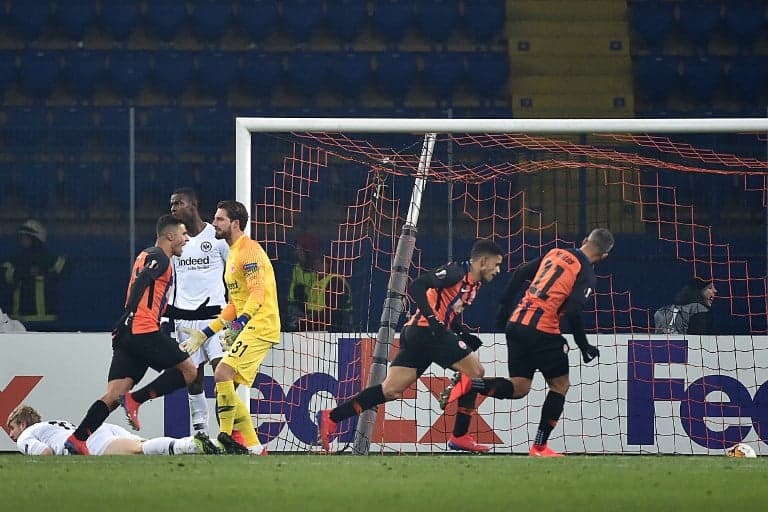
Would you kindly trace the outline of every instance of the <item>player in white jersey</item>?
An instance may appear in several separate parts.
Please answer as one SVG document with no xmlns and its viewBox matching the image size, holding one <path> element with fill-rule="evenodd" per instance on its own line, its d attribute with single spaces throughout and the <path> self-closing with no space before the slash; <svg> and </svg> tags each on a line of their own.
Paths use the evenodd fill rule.
<svg viewBox="0 0 768 512">
<path fill-rule="evenodd" d="M 219 450 L 204 433 L 199 433 L 194 436 L 178 439 L 167 437 L 160 437 L 146 440 L 117 425 L 104 423 L 89 436 L 86 443 L 91 455 L 168 455 L 195 454 L 220 454 Z M 8 415 L 7 426 L 10 436 L 17 444 L 18 451 L 26 455 L 68 455 L 69 451 L 65 447 L 65 442 L 77 427 L 67 420 L 43 421 L 39 413 L 33 408 L 22 403 Z"/>
<path fill-rule="evenodd" d="M 173 257 L 176 276 L 175 295 L 165 314 L 175 322 L 176 340 L 180 343 L 185 341 L 188 336 L 181 331 L 182 328 L 202 329 L 219 314 L 226 301 L 223 277 L 229 247 L 225 240 L 216 240 L 213 226 L 203 221 L 199 215 L 197 194 L 192 188 L 177 188 L 170 197 L 170 214 L 183 222 L 187 228 L 189 239 L 180 257 Z M 191 357 L 198 370 L 198 377 L 188 387 L 192 427 L 195 432 L 207 432 L 209 417 L 209 406 L 203 388 L 204 366 L 208 361 L 214 370 L 224 354 L 222 333 L 218 333 L 206 341 L 204 345 Z"/>
</svg>

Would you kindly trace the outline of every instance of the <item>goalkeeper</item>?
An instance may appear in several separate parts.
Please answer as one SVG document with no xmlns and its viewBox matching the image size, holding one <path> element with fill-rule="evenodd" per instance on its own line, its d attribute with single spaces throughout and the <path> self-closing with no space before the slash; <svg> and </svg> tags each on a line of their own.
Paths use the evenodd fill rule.
<svg viewBox="0 0 768 512">
<path fill-rule="evenodd" d="M 584 330 L 581 315 L 584 304 L 594 290 L 596 280 L 593 264 L 606 258 L 614 244 L 613 236 L 607 229 L 599 228 L 593 230 L 578 249 L 552 249 L 543 256 L 520 267 L 513 275 L 502 296 L 497 317 L 497 327 L 505 327 L 508 352 L 508 368 L 510 378 L 471 378 L 463 375 L 451 391 L 447 402 L 457 399 L 461 401 L 465 393 L 478 393 L 498 399 L 515 399 L 525 397 L 530 390 L 535 370 L 540 370 L 547 383 L 549 390 L 542 407 L 540 422 L 534 443 L 529 450 L 530 456 L 547 457 L 563 456 L 548 447 L 548 439 L 563 411 L 566 394 L 570 385 L 567 341 L 560 333 L 560 318 L 566 315 L 585 364 L 600 356 L 598 349 L 588 343 Z M 519 303 L 513 301 L 527 280 L 531 282 Z"/>
<path fill-rule="evenodd" d="M 318 411 L 319 438 L 325 450 L 329 452 L 331 435 L 335 432 L 337 423 L 382 403 L 400 398 L 403 394 L 434 361 L 444 368 L 451 368 L 474 377 L 483 377 L 484 370 L 475 352 L 482 343 L 478 337 L 469 333 L 461 321 L 463 310 L 473 302 L 482 283 L 491 281 L 499 272 L 502 259 L 502 250 L 490 240 L 477 240 L 473 246 L 469 261 L 444 265 L 422 275 L 411 283 L 410 294 L 418 309 L 405 324 L 400 339 L 400 350 L 391 364 L 384 382 L 368 388 L 334 409 Z M 486 452 L 491 448 L 478 444 L 468 432 L 471 417 L 474 412 L 476 395 L 472 394 L 460 400 L 454 430 L 448 444 L 451 449 L 473 452 Z"/>
<path fill-rule="evenodd" d="M 220 201 L 213 222 L 216 239 L 225 239 L 230 248 L 223 279 L 229 292 L 229 301 L 218 317 L 202 330 L 185 328 L 184 332 L 190 337 L 180 345 L 190 354 L 194 354 L 207 339 L 226 327 L 224 338 L 229 348 L 214 371 L 220 429 L 218 440 L 228 454 L 265 454 L 264 447 L 260 443 L 253 425 L 249 408 L 235 392 L 235 385 L 251 386 L 269 349 L 280 341 L 280 324 L 275 276 L 270 260 L 260 244 L 246 236 L 243 230 L 248 221 L 248 214 L 243 204 L 235 201 Z M 246 446 L 235 441 L 232 437 L 233 427 L 242 433 Z"/>
</svg>

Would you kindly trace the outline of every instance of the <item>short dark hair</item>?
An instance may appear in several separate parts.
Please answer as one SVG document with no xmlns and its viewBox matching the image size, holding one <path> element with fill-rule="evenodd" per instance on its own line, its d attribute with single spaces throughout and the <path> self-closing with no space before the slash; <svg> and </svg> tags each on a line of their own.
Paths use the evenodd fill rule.
<svg viewBox="0 0 768 512">
<path fill-rule="evenodd" d="M 238 220 L 240 229 L 244 231 L 247 225 L 249 217 L 246 208 L 242 203 L 232 200 L 226 200 L 218 202 L 217 209 L 222 209 L 226 211 L 228 216 L 231 221 Z"/>
<path fill-rule="evenodd" d="M 167 231 L 169 227 L 173 226 L 174 227 L 183 224 L 182 220 L 175 218 L 170 214 L 165 214 L 158 218 L 156 225 L 156 234 L 159 238 L 163 233 Z"/>
<path fill-rule="evenodd" d="M 610 252 L 614 245 L 614 238 L 611 232 L 605 228 L 596 228 L 591 231 L 588 237 L 588 242 L 592 244 L 599 253 L 604 254 Z"/>
<path fill-rule="evenodd" d="M 503 252 L 493 240 L 481 239 L 474 242 L 471 252 L 471 258 L 474 259 L 486 256 L 503 256 Z"/>
<path fill-rule="evenodd" d="M 185 196 L 196 203 L 199 203 L 199 199 L 196 192 L 193 188 L 189 187 L 180 187 L 175 189 L 172 193 L 172 195 L 176 195 L 176 194 Z"/>
</svg>

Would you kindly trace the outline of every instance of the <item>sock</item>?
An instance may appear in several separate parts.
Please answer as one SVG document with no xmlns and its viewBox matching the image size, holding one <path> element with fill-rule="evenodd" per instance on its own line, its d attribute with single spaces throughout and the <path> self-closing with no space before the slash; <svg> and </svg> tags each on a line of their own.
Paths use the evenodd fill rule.
<svg viewBox="0 0 768 512">
<path fill-rule="evenodd" d="M 145 455 L 168 455 L 189 454 L 198 453 L 198 449 L 194 442 L 192 437 L 187 437 L 179 439 L 168 437 L 159 437 L 145 441 L 142 445 L 142 450 Z"/>
<path fill-rule="evenodd" d="M 563 411 L 565 400 L 565 396 L 550 390 L 546 397 L 542 408 L 541 417 L 534 444 L 540 446 L 546 444 L 550 434 L 556 425 Z"/>
<path fill-rule="evenodd" d="M 358 415 L 363 411 L 386 401 L 382 389 L 382 385 L 377 385 L 365 389 L 350 400 L 333 409 L 330 413 L 331 420 L 338 423 L 340 421 Z"/>
<path fill-rule="evenodd" d="M 75 438 L 81 441 L 87 440 L 91 433 L 101 426 L 111 412 L 106 403 L 100 400 L 96 400 L 90 407 L 87 412 L 85 417 L 77 428 L 74 433 Z"/>
<path fill-rule="evenodd" d="M 491 378 L 478 378 L 472 379 L 472 388 L 480 394 L 498 399 L 510 399 L 514 398 L 514 386 L 512 382 L 507 379 L 498 377 Z"/>
<path fill-rule="evenodd" d="M 246 447 L 251 448 L 251 447 L 260 446 L 260 443 L 253 424 L 249 409 L 245 405 L 236 393 L 236 401 L 234 427 L 236 429 L 242 434 Z"/>
<path fill-rule="evenodd" d="M 191 416 L 191 422 L 195 431 L 207 431 L 209 418 L 209 411 L 207 399 L 203 391 L 201 394 L 189 395 L 189 401 Z"/>
<path fill-rule="evenodd" d="M 220 427 L 220 431 L 231 435 L 235 418 L 237 402 L 240 401 L 235 391 L 233 381 L 216 382 L 217 398 L 217 412 L 219 416 Z"/>
<path fill-rule="evenodd" d="M 460 437 L 467 434 L 472 416 L 475 411 L 475 401 L 477 394 L 477 392 L 471 389 L 469 392 L 458 399 L 458 407 L 453 432 L 454 437 Z"/>
<path fill-rule="evenodd" d="M 141 389 L 131 392 L 133 399 L 140 404 L 152 399 L 162 396 L 175 390 L 186 386 L 183 376 L 177 368 L 170 368 L 162 372 L 157 378 Z"/>
</svg>

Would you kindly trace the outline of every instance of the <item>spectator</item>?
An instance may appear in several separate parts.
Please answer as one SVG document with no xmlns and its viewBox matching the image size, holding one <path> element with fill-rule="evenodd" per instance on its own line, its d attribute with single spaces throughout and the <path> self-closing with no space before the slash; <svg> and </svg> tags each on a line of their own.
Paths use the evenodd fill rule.
<svg viewBox="0 0 768 512">
<path fill-rule="evenodd" d="M 57 321 L 56 289 L 58 280 L 66 264 L 65 257 L 52 254 L 46 245 L 47 235 L 45 227 L 37 220 L 31 219 L 24 222 L 18 230 L 18 239 L 19 249 L 16 255 L 2 265 L 4 280 L 11 290 L 11 317 L 22 322 L 31 330 L 51 329 Z"/>
<path fill-rule="evenodd" d="M 289 287 L 287 312 L 285 326 L 285 331 L 292 331 L 299 330 L 299 319 L 306 315 L 306 305 L 311 289 L 317 285 L 318 277 L 318 241 L 313 235 L 306 233 L 297 237 L 295 255 L 297 261 L 293 268 Z"/>
<path fill-rule="evenodd" d="M 711 334 L 713 329 L 711 308 L 717 291 L 712 280 L 706 280 L 699 278 L 692 278 L 678 293 L 674 299 L 673 304 L 662 307 L 654 313 L 655 333 L 660 334 Z"/>
</svg>

